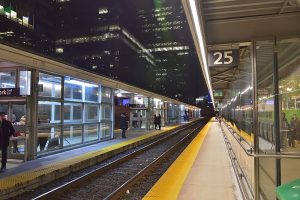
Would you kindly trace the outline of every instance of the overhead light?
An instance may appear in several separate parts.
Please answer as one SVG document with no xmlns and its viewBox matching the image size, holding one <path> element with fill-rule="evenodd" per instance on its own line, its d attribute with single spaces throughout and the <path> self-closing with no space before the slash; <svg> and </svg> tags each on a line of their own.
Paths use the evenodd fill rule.
<svg viewBox="0 0 300 200">
<path fill-rule="evenodd" d="M 118 90 L 117 97 L 122 97 L 122 94 L 120 90 Z"/>
<path fill-rule="evenodd" d="M 208 69 L 207 62 L 207 58 L 206 47 L 204 39 L 204 31 L 202 25 L 203 24 L 200 24 L 199 14 L 197 8 L 196 0 L 189 0 L 189 6 L 191 11 L 192 17 L 193 22 L 197 38 L 200 50 L 200 61 L 202 69 L 202 70 L 204 73 L 204 77 L 205 77 L 209 92 L 210 95 L 213 103 L 214 109 L 215 107 L 214 99 L 213 95 L 211 83 Z"/>
<path fill-rule="evenodd" d="M 98 85 L 93 84 L 80 81 L 72 79 L 64 81 L 67 83 L 78 85 L 80 86 L 93 87 L 98 87 Z"/>
</svg>

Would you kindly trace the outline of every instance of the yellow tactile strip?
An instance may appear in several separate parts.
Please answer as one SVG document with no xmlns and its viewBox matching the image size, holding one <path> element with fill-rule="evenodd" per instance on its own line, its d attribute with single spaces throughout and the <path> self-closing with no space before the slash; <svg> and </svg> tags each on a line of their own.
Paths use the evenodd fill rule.
<svg viewBox="0 0 300 200">
<path fill-rule="evenodd" d="M 167 200 L 175 200 L 178 196 L 188 174 L 199 152 L 203 142 L 206 136 L 211 125 L 215 121 L 210 120 L 188 146 L 168 169 L 145 196 L 142 200 L 150 200 L 154 199 Z"/>
<path fill-rule="evenodd" d="M 116 154 L 137 146 L 141 144 L 149 141 L 161 135 L 161 134 L 165 134 L 179 127 L 179 125 L 172 126 L 166 127 L 164 131 L 154 132 L 137 137 L 123 142 L 106 147 L 96 151 L 92 151 L 76 157 L 66 160 L 55 162 L 55 163 L 35 168 L 35 169 L 0 179 L 0 199 L 4 198 L 8 198 L 37 187 L 43 184 L 47 183 L 56 179 L 64 176 L 72 172 L 79 170 L 97 163 L 103 160 Z"/>
<path fill-rule="evenodd" d="M 248 143 L 253 144 L 254 138 L 254 136 L 251 132 L 250 134 L 242 130 L 239 130 L 236 125 L 231 123 L 232 122 L 225 121 L 225 123 L 226 123 L 241 137 L 248 142 Z"/>
</svg>

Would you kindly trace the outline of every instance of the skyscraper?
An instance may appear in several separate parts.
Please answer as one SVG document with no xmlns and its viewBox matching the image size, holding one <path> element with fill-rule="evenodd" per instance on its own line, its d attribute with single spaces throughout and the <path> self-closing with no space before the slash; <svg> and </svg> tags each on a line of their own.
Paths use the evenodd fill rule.
<svg viewBox="0 0 300 200">
<path fill-rule="evenodd" d="M 138 5 L 137 14 L 136 35 L 140 36 L 140 40 L 144 43 L 147 48 L 147 51 L 153 53 L 156 59 L 157 64 L 154 68 L 155 72 L 155 79 L 154 90 L 178 99 L 184 100 L 190 102 L 195 100 L 192 90 L 196 90 L 197 81 L 194 76 L 198 69 L 199 64 L 196 58 L 194 46 L 192 41 L 187 22 L 180 0 L 159 0 L 151 1 L 147 0 L 142 2 L 132 0 L 132 4 Z"/>
<path fill-rule="evenodd" d="M 29 50 L 33 50 L 38 52 L 49 56 L 53 56 L 54 42 L 54 34 L 53 29 L 55 21 L 54 18 L 54 10 L 52 6 L 52 2 L 45 0 L 1 0 L 0 3 L 0 42 L 5 43 Z"/>
<path fill-rule="evenodd" d="M 139 86 L 192 104 L 197 94 L 198 87 L 202 86 L 196 78 L 199 74 L 198 69 L 199 65 L 180 0 L 102 0 L 90 0 L 84 1 L 78 0 L 0 0 L 0 22 L 6 25 L 0 27 L 0 41 L 41 53 L 90 71 Z"/>
<path fill-rule="evenodd" d="M 56 47 L 55 52 L 58 57 L 74 64 L 82 68 L 96 72 L 110 77 L 141 86 L 148 89 L 148 82 L 152 80 L 153 67 L 155 66 L 155 60 L 151 52 L 148 52 L 140 41 L 131 33 L 123 19 L 127 17 L 125 12 L 122 8 L 122 2 L 114 0 L 106 0 L 100 1 L 94 0 L 90 0 L 83 4 L 81 0 L 73 0 L 71 1 L 56 1 L 57 18 Z"/>
</svg>

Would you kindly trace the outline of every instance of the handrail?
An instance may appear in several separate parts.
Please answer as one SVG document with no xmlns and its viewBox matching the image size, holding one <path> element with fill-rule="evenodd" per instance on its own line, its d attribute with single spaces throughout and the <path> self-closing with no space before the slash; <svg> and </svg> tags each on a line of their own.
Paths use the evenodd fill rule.
<svg viewBox="0 0 300 200">
<path fill-rule="evenodd" d="M 237 141 L 248 156 L 254 157 L 265 158 L 279 158 L 296 159 L 300 159 L 300 154 L 293 155 L 291 154 L 270 154 L 265 151 L 259 150 L 263 153 L 261 154 L 254 154 L 253 148 L 255 148 L 251 145 L 248 145 L 252 147 L 249 149 L 245 148 L 243 144 L 242 145 L 241 140 L 245 141 L 245 139 L 240 136 L 225 122 L 223 121 L 228 130 L 233 136 Z M 237 138 L 237 134 L 239 138 Z M 248 141 L 247 144 L 249 144 Z"/>
<path fill-rule="evenodd" d="M 279 154 L 254 154 L 254 157 L 263 158 L 272 158 L 277 159 L 275 158 L 282 159 L 300 159 L 300 155 L 295 155 Z"/>
<path fill-rule="evenodd" d="M 228 130 L 233 136 L 240 145 L 245 152 L 248 156 L 254 156 L 253 151 L 254 153 L 253 148 L 254 150 L 253 146 L 249 145 L 248 141 L 247 144 L 252 148 L 248 149 L 247 149 L 242 145 L 241 140 L 245 141 L 245 139 L 240 136 L 239 137 L 238 139 L 235 135 L 239 135 L 237 134 L 235 134 L 231 132 L 230 129 L 231 129 L 234 133 L 235 131 L 225 122 L 224 123 Z M 229 126 L 230 128 L 229 130 Z"/>
</svg>

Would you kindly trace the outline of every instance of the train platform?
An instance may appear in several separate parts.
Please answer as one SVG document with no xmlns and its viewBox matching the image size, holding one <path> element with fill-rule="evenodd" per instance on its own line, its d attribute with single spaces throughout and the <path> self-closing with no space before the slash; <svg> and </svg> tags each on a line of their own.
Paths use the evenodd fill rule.
<svg viewBox="0 0 300 200">
<path fill-rule="evenodd" d="M 103 142 L 60 153 L 39 158 L 38 159 L 26 162 L 18 162 L 13 160 L 9 160 L 6 173 L 0 173 L 0 199 L 5 199 L 37 187 L 57 179 L 73 172 L 77 171 L 86 167 L 91 166 L 117 154 L 147 142 L 155 138 L 186 125 L 188 123 L 181 123 L 183 124 L 178 124 L 162 127 L 162 130 L 152 130 L 148 131 L 144 130 L 128 130 L 127 135 L 126 133 L 127 138 L 121 138 L 121 132 L 116 129 L 116 139 Z"/>
<path fill-rule="evenodd" d="M 189 145 L 156 183 L 149 192 L 145 195 L 144 200 L 159 199 L 185 199 L 183 200 L 192 199 L 207 199 L 205 200 L 223 199 L 230 200 L 241 199 L 241 196 L 238 185 L 226 147 L 220 125 L 212 118 Z"/>
</svg>

